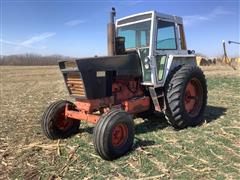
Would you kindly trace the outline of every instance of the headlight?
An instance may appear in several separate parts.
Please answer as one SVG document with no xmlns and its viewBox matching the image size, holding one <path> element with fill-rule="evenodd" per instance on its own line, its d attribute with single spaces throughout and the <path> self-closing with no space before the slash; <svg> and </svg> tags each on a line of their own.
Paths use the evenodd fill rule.
<svg viewBox="0 0 240 180">
<path fill-rule="evenodd" d="M 149 69 L 150 67 L 149 63 L 148 63 L 144 65 L 145 69 Z"/>
<path fill-rule="evenodd" d="M 148 63 L 150 60 L 147 56 L 144 60 L 145 63 Z"/>
</svg>

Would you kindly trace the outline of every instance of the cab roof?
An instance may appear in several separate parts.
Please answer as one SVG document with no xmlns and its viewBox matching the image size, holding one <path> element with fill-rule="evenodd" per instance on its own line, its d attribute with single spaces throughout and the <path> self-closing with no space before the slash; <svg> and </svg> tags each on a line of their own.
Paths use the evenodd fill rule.
<svg viewBox="0 0 240 180">
<path fill-rule="evenodd" d="M 152 18 L 156 17 L 158 19 L 169 21 L 175 22 L 179 24 L 183 24 L 183 21 L 181 17 L 157 12 L 153 10 L 151 11 L 149 11 L 135 14 L 121 18 L 116 20 L 116 24 L 117 26 L 130 23 L 139 22 L 143 21 L 152 20 Z"/>
</svg>

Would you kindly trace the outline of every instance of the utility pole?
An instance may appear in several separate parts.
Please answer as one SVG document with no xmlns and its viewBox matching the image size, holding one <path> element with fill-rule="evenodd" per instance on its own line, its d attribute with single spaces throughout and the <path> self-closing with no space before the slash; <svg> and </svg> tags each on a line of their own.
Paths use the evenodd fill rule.
<svg viewBox="0 0 240 180">
<path fill-rule="evenodd" d="M 233 68 L 235 70 L 236 70 L 236 66 L 235 68 L 231 61 L 228 57 L 227 55 L 226 44 L 224 40 L 222 41 L 223 45 L 223 49 L 224 53 L 223 58 L 223 63 L 227 64 Z M 229 44 L 233 43 L 236 44 L 240 44 L 239 42 L 232 41 L 228 41 Z"/>
<path fill-rule="evenodd" d="M 240 42 L 232 41 L 228 41 L 229 44 L 231 44 L 231 43 L 240 45 Z"/>
<path fill-rule="evenodd" d="M 222 41 L 223 45 L 223 49 L 224 53 L 223 60 L 224 63 L 229 64 L 230 63 L 230 59 L 228 58 L 226 48 L 226 44 L 224 40 Z"/>
</svg>

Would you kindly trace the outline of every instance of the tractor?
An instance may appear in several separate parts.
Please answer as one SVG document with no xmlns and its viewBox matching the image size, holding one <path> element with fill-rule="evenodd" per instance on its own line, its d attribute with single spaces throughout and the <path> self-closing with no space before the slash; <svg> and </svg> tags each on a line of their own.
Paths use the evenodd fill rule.
<svg viewBox="0 0 240 180">
<path fill-rule="evenodd" d="M 70 95 L 76 101 L 72 102 L 64 100 L 60 100 L 51 104 L 46 110 L 43 115 L 41 123 L 44 134 L 50 139 L 57 139 L 70 137 L 79 131 L 80 122 L 84 121 L 95 124 L 93 135 L 93 142 L 95 150 L 100 157 L 106 160 L 113 160 L 118 158 L 130 151 L 134 143 L 134 117 L 147 117 L 156 112 L 163 113 L 170 124 L 176 129 L 182 129 L 187 127 L 196 126 L 203 122 L 203 117 L 207 102 L 207 88 L 205 76 L 202 71 L 196 64 L 196 57 L 193 50 L 187 50 L 182 17 L 168 15 L 152 11 L 136 14 L 119 19 L 115 21 L 116 12 L 113 7 L 110 16 L 110 21 L 107 26 L 108 41 L 108 56 L 97 56 L 73 60 L 59 61 L 59 67 L 64 79 L 66 87 Z"/>
</svg>

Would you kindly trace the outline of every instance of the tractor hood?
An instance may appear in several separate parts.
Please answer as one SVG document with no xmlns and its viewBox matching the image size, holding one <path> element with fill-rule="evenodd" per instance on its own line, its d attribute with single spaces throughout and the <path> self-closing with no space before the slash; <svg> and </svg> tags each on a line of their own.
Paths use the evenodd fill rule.
<svg viewBox="0 0 240 180">
<path fill-rule="evenodd" d="M 98 71 L 115 71 L 117 76 L 125 75 L 132 76 L 141 76 L 141 68 L 139 58 L 137 54 L 128 54 L 128 55 L 108 56 L 103 57 L 85 58 L 77 59 L 76 61 L 79 71 L 83 72 Z"/>
<path fill-rule="evenodd" d="M 63 74 L 64 79 L 67 87 L 69 91 L 70 95 L 81 98 L 93 99 L 106 97 L 111 95 L 112 82 L 114 81 L 116 77 L 124 76 L 129 77 L 141 77 L 141 67 L 139 57 L 136 53 L 130 54 L 113 56 L 99 57 L 87 58 L 83 58 L 72 61 L 63 61 L 59 62 L 59 66 Z"/>
</svg>

